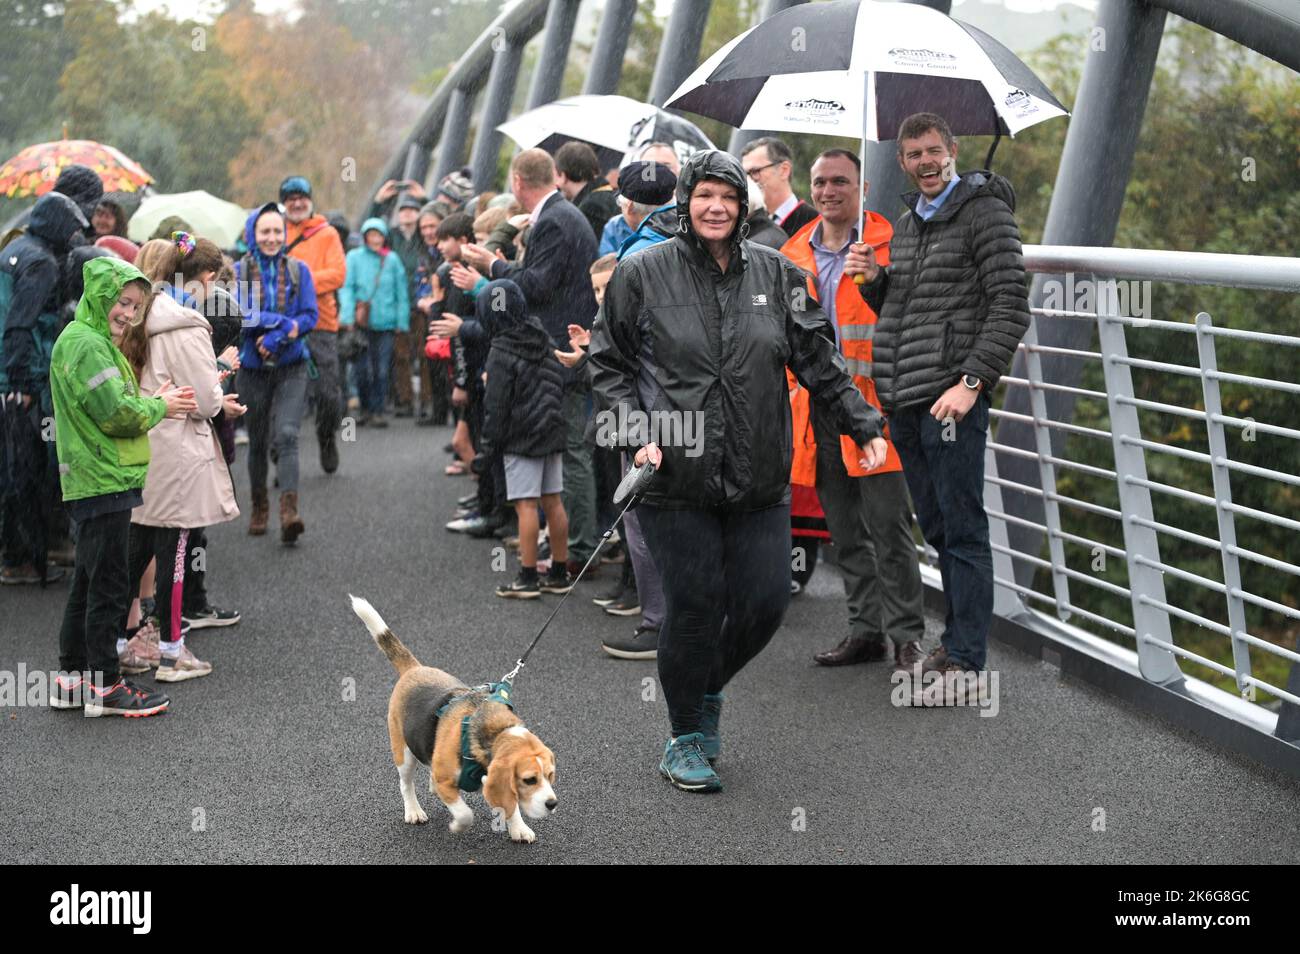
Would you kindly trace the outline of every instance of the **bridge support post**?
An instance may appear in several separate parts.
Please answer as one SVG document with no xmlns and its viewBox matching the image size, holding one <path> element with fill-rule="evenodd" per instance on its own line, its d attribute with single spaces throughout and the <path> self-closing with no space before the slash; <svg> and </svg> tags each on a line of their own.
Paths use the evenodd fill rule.
<svg viewBox="0 0 1300 954">
<path fill-rule="evenodd" d="M 691 0 L 674 4 L 666 26 L 650 89 L 649 102 L 661 107 L 676 88 L 698 65 L 700 47 L 713 0 Z"/>
<path fill-rule="evenodd" d="M 523 47 L 502 34 L 493 40 L 494 55 L 474 144 L 471 163 L 473 183 L 477 192 L 498 186 L 496 170 L 503 135 L 495 128 L 508 117 L 517 82 Z"/>
<path fill-rule="evenodd" d="M 583 93 L 594 95 L 607 95 L 616 93 L 622 71 L 629 36 L 636 14 L 637 0 L 606 0 L 605 6 L 587 75 Z"/>
<path fill-rule="evenodd" d="M 543 36 L 541 52 L 531 82 L 526 109 L 531 109 L 553 101 L 559 97 L 578 10 L 581 0 L 550 0 Z"/>
<path fill-rule="evenodd" d="M 453 90 L 439 139 L 440 143 L 436 168 L 431 185 L 435 186 L 447 174 L 460 168 L 462 164 L 471 121 L 475 93 L 463 87 L 458 87 Z"/>
</svg>

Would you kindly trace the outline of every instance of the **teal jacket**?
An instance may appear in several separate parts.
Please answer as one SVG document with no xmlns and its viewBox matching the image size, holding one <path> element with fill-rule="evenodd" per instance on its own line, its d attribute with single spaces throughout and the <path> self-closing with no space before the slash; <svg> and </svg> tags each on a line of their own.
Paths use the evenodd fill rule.
<svg viewBox="0 0 1300 954">
<path fill-rule="evenodd" d="M 60 334 L 53 348 L 50 377 L 56 428 L 56 443 L 63 499 L 69 501 L 143 488 L 150 458 L 150 444 L 146 433 L 165 417 L 167 403 L 160 397 L 143 397 L 127 359 L 111 340 L 107 315 L 126 284 L 133 281 L 148 283 L 144 275 L 132 265 L 113 257 L 97 257 L 84 264 L 85 292 L 77 306 L 74 320 Z"/>
<path fill-rule="evenodd" d="M 407 278 L 405 269 L 398 255 L 386 248 L 381 255 L 363 245 L 346 253 L 346 281 L 338 291 L 339 309 L 339 326 L 344 327 L 354 325 L 356 302 L 370 301 L 369 329 L 376 331 L 409 331 L 410 309 Z M 388 229 L 381 219 L 373 218 L 362 224 L 362 234 L 376 228 L 387 237 Z"/>
</svg>

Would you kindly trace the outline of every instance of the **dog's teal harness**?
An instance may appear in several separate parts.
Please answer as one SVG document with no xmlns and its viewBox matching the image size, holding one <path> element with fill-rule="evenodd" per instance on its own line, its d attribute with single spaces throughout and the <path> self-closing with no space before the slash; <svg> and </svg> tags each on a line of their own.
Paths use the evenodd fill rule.
<svg viewBox="0 0 1300 954">
<path fill-rule="evenodd" d="M 463 717 L 461 725 L 461 742 L 460 749 L 461 769 L 457 779 L 458 790 L 469 792 L 478 792 L 489 769 L 473 756 L 471 742 L 471 721 L 477 713 L 471 712 Z M 441 719 L 452 705 L 471 696 L 488 690 L 483 702 L 497 702 L 514 711 L 510 698 L 511 684 L 507 681 L 503 681 L 454 694 L 436 710 L 436 717 Z M 482 710 L 481 704 L 478 711 Z"/>
</svg>

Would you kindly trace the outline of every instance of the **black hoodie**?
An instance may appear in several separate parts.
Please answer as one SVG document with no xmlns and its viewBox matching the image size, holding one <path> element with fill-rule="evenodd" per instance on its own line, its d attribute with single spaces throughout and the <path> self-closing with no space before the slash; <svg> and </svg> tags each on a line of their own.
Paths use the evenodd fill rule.
<svg viewBox="0 0 1300 954">
<path fill-rule="evenodd" d="M 665 459 L 658 478 L 643 500 L 651 505 L 680 509 L 713 508 L 755 510 L 788 502 L 793 443 L 786 366 L 810 390 L 840 430 L 863 444 L 881 433 L 880 415 L 868 405 L 850 376 L 826 316 L 807 292 L 807 275 L 777 251 L 744 240 L 748 187 L 738 159 L 714 150 L 691 156 L 678 178 L 676 235 L 622 259 L 609 280 L 601 316 L 593 328 L 589 361 L 597 405 L 608 412 L 597 425 L 598 443 L 634 449 L 656 437 Z M 724 274 L 689 224 L 689 196 L 702 179 L 715 179 L 736 188 L 740 206 L 728 268 Z M 636 427 L 647 413 L 661 422 L 659 434 Z"/>
<path fill-rule="evenodd" d="M 496 453 L 508 453 L 539 458 L 566 449 L 566 429 L 563 411 L 563 371 L 553 353 L 554 343 L 538 318 L 529 314 L 522 290 L 511 280 L 496 280 L 485 285 L 476 298 L 476 320 L 489 333 L 491 345 L 486 364 L 487 379 L 483 423 L 479 453 L 489 458 Z"/>
<path fill-rule="evenodd" d="M 33 208 L 25 234 L 0 251 L 0 271 L 11 284 L 11 297 L 7 314 L 0 315 L 0 359 L 0 393 L 36 394 L 46 389 L 50 354 L 57 331 L 61 284 L 60 264 L 89 223 L 73 200 L 59 192 L 50 192 L 40 198 Z"/>
</svg>

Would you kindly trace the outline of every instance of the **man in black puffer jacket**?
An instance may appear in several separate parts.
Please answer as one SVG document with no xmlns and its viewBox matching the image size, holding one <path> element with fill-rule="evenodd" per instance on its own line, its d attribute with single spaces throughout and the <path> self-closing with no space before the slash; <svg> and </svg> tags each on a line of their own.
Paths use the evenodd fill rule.
<svg viewBox="0 0 1300 954">
<path fill-rule="evenodd" d="M 476 296 L 476 320 L 492 329 L 486 368 L 487 377 L 482 432 L 474 463 L 475 473 L 483 474 L 495 454 L 503 455 L 507 499 L 515 505 L 519 531 L 520 574 L 514 582 L 497 588 L 496 594 L 506 598 L 538 598 L 541 592 L 567 593 L 574 583 L 566 568 L 568 521 L 561 497 L 563 489 L 563 455 L 566 445 L 566 424 L 563 411 L 564 373 L 553 352 L 553 340 L 537 317 L 530 315 L 522 289 L 510 279 L 489 282 Z M 537 569 L 538 511 L 539 502 L 546 515 L 553 560 L 547 576 L 539 580 Z"/>
<path fill-rule="evenodd" d="M 900 164 L 920 190 L 902 197 L 909 210 L 895 222 L 889 268 L 878 268 L 870 248 L 856 244 L 845 262 L 846 275 L 865 274 L 862 296 L 879 315 L 873 344 L 874 382 L 889 422 L 924 537 L 937 550 L 948 609 L 941 645 L 924 661 L 923 670 L 953 671 L 983 670 L 993 602 L 993 576 L 988 520 L 983 504 L 984 463 L 991 391 L 1008 368 L 1030 320 L 1021 241 L 1014 215 L 1014 191 L 1004 178 L 982 170 L 955 176 L 957 145 L 944 119 L 923 112 L 905 119 L 898 135 Z"/>
</svg>

